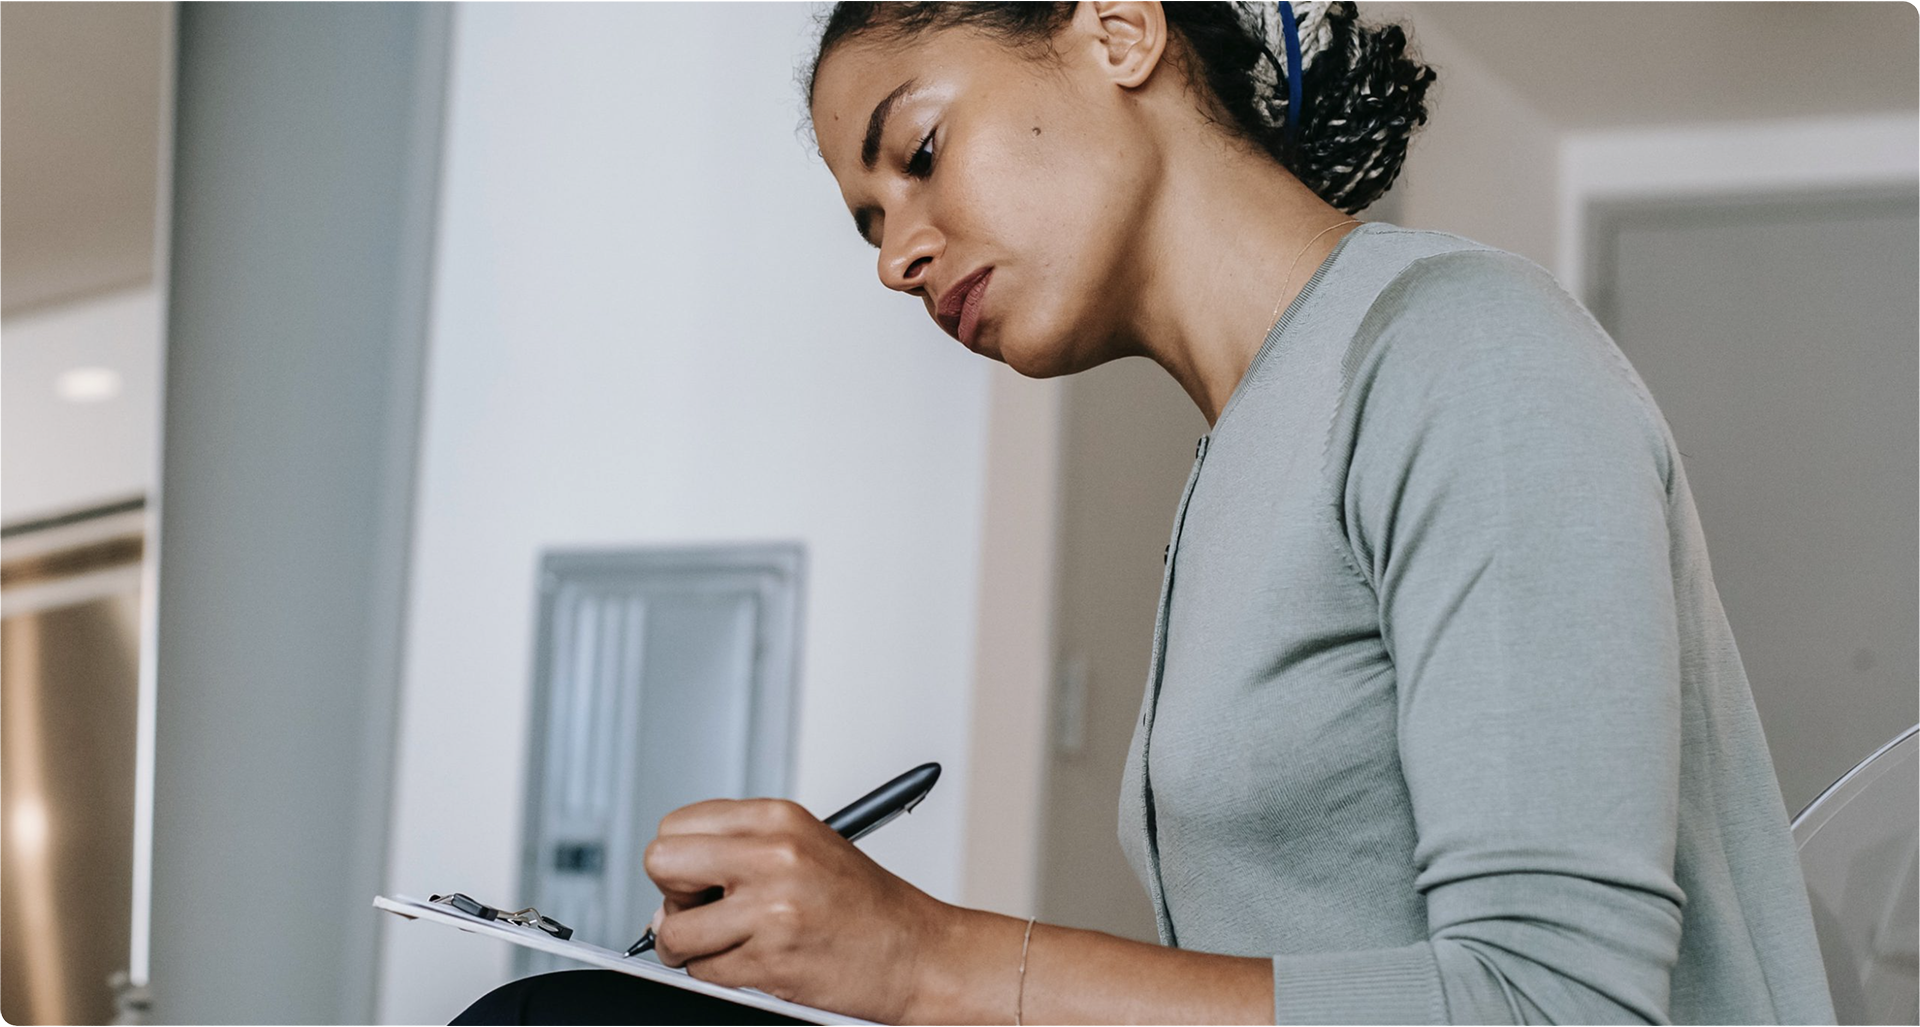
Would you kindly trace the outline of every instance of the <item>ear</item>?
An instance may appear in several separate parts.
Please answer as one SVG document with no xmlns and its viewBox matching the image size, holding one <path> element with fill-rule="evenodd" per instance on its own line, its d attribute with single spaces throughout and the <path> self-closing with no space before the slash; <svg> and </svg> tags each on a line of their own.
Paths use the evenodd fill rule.
<svg viewBox="0 0 1920 1027">
<path fill-rule="evenodd" d="M 1137 88 L 1149 80 L 1167 46 L 1168 29 L 1161 3 L 1150 2 L 1084 2 L 1076 13 L 1075 22 L 1086 20 L 1086 29 L 1096 43 L 1094 50 L 1101 69 L 1114 84 L 1129 88 Z"/>
</svg>

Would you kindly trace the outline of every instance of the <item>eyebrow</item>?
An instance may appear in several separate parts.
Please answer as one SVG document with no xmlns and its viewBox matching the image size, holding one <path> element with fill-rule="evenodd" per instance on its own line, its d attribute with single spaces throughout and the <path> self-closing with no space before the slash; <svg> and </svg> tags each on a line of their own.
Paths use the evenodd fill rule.
<svg viewBox="0 0 1920 1027">
<path fill-rule="evenodd" d="M 864 168 L 871 173 L 876 167 L 880 144 L 888 118 L 901 99 L 917 85 L 917 79 L 911 78 L 902 83 L 877 104 L 870 115 L 861 151 L 861 159 Z"/>
<path fill-rule="evenodd" d="M 894 109 L 905 96 L 917 86 L 917 78 L 909 78 L 898 86 L 875 106 L 869 117 L 860 155 L 862 166 L 870 173 L 877 167 L 880 146 L 887 122 Z M 871 245 L 877 248 L 878 244 L 868 235 L 874 207 L 864 206 L 853 212 L 857 232 Z"/>
</svg>

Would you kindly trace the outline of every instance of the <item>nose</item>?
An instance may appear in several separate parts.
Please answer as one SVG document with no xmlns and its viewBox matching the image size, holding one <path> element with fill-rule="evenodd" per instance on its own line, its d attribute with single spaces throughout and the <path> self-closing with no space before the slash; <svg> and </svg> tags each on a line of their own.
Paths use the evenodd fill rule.
<svg viewBox="0 0 1920 1027">
<path fill-rule="evenodd" d="M 928 289 L 927 277 L 932 262 L 941 250 L 944 241 L 937 231 L 924 221 L 903 224 L 897 220 L 887 225 L 878 263 L 878 272 L 883 284 L 890 289 L 911 293 Z"/>
</svg>

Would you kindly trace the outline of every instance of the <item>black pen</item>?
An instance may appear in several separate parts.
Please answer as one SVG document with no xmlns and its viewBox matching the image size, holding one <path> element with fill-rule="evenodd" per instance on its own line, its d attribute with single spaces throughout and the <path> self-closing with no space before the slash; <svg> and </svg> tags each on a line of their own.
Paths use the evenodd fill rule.
<svg viewBox="0 0 1920 1027">
<path fill-rule="evenodd" d="M 928 763 L 900 775 L 827 818 L 825 824 L 849 841 L 856 841 L 903 813 L 911 811 L 928 794 L 940 775 L 940 764 Z M 624 953 L 631 957 L 654 948 L 655 933 L 650 927 L 642 937 Z"/>
</svg>

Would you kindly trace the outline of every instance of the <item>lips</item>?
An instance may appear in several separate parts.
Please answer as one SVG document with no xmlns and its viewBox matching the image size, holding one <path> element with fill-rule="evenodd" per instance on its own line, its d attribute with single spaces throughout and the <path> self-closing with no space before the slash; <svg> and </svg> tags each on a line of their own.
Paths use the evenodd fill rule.
<svg viewBox="0 0 1920 1027">
<path fill-rule="evenodd" d="M 942 328 L 971 348 L 973 337 L 977 330 L 981 298 L 984 294 L 992 268 L 983 267 L 963 277 L 942 295 L 936 307 L 936 319 Z"/>
</svg>

